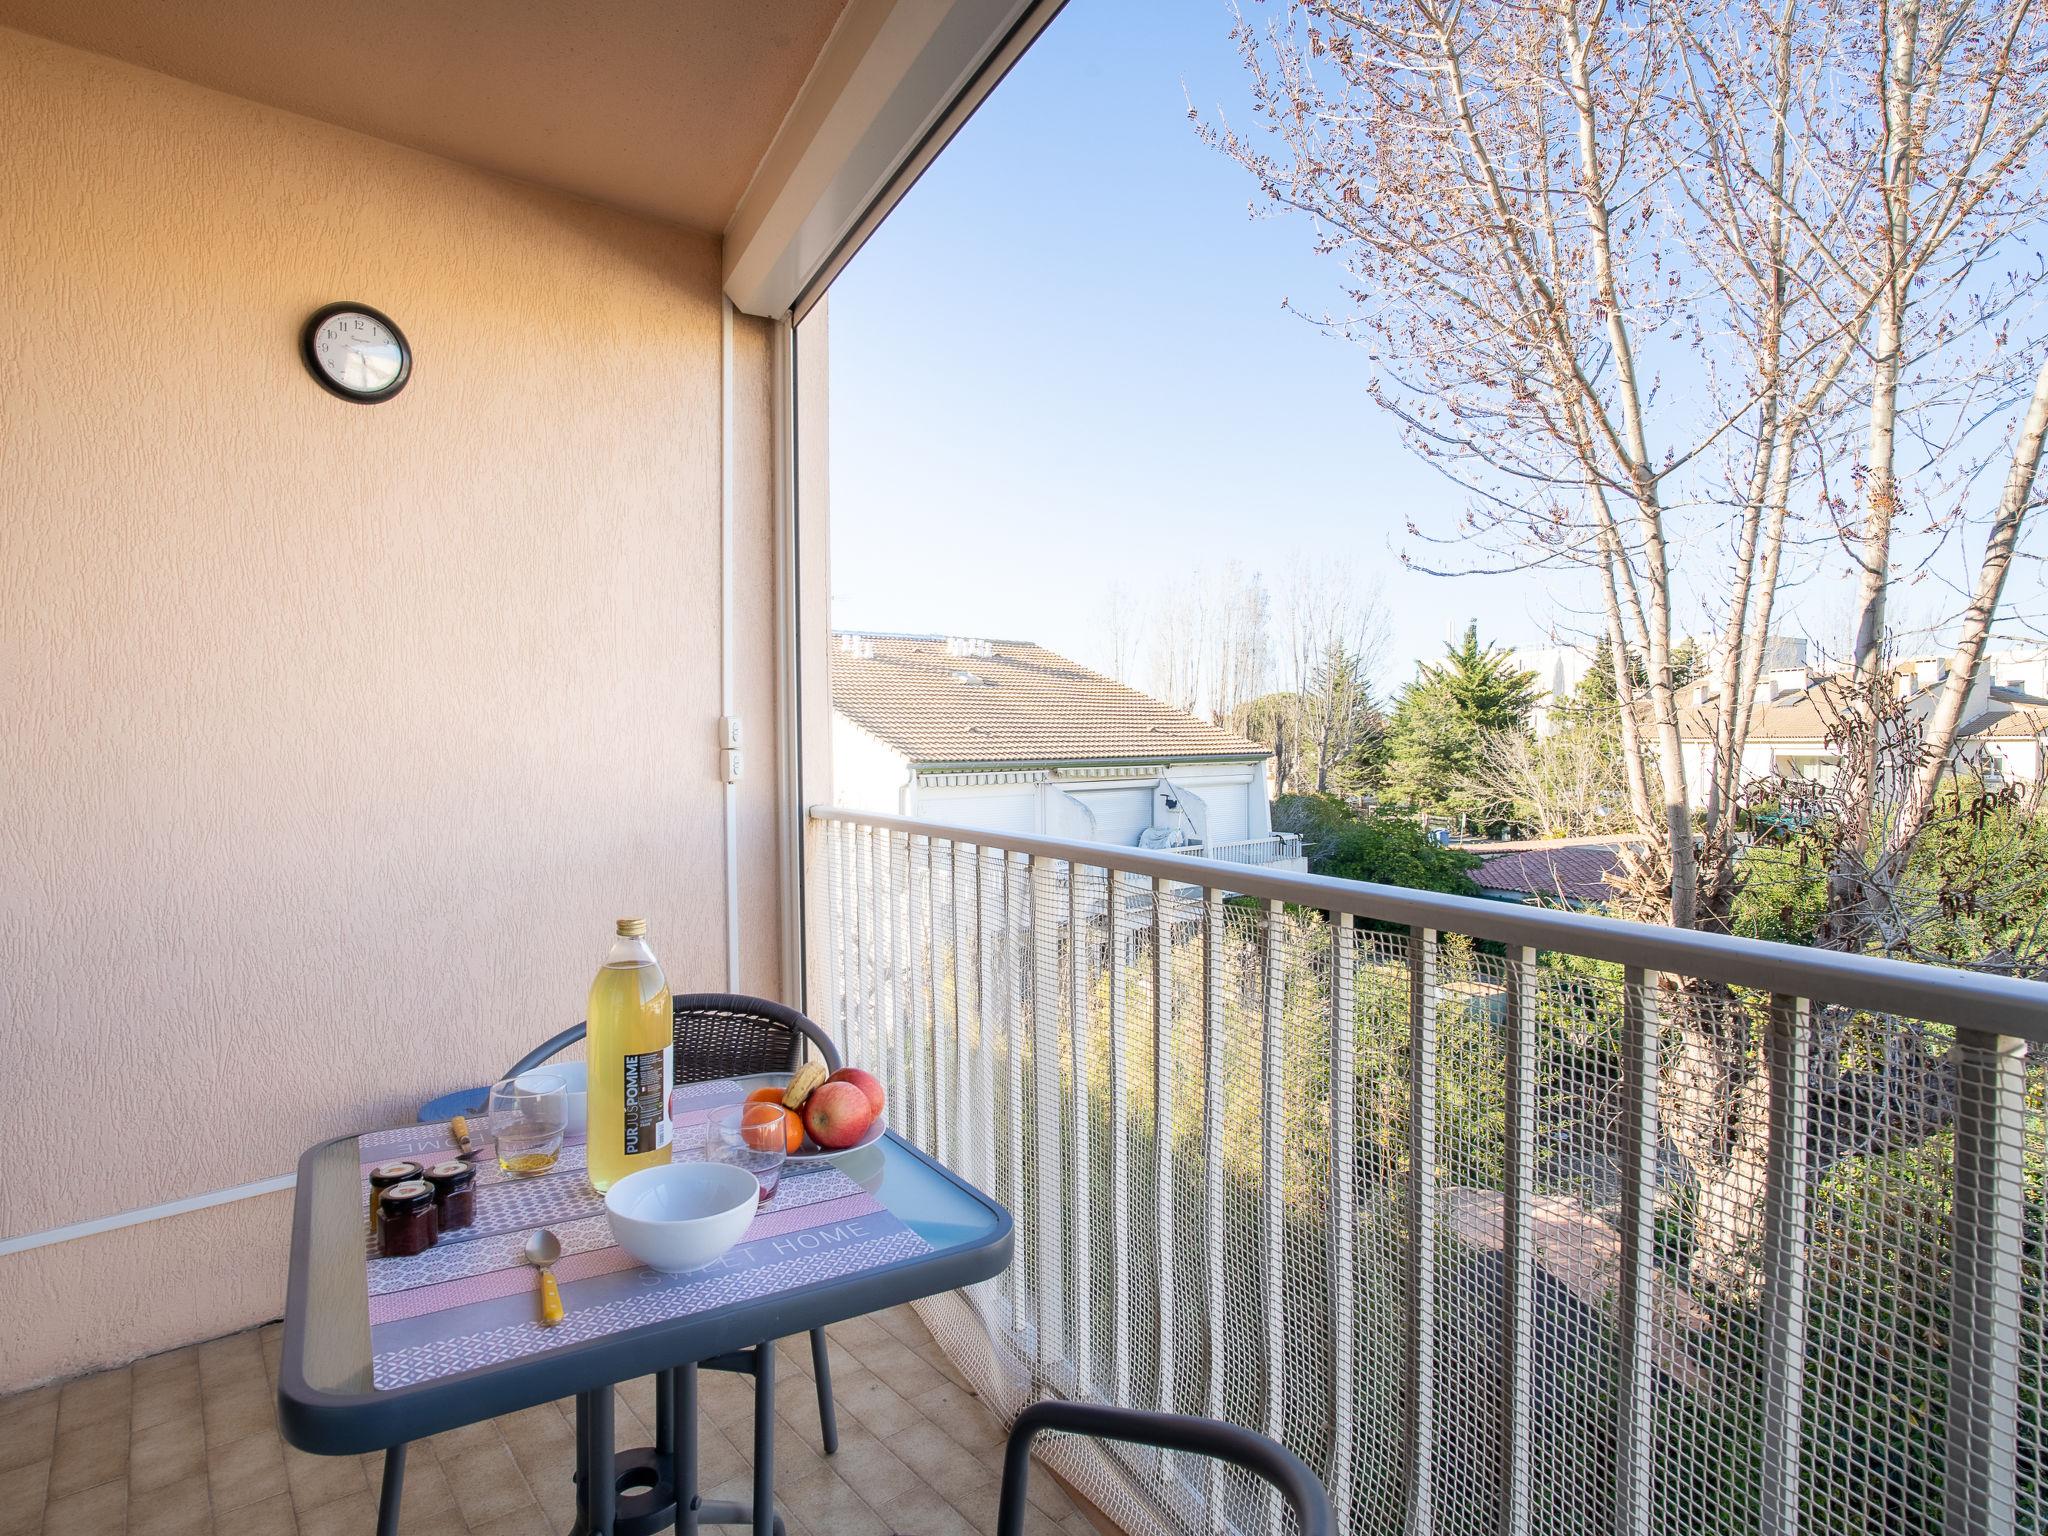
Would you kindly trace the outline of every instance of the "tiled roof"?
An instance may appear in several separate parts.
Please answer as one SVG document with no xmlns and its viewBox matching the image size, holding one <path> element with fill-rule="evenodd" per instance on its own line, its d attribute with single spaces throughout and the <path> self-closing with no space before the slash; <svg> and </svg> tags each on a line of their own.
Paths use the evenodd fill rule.
<svg viewBox="0 0 2048 1536">
<path fill-rule="evenodd" d="M 1471 877 L 1482 889 L 1593 904 L 1609 901 L 1616 894 L 1607 877 L 1620 868 L 1623 843 L 1615 841 L 1599 843 L 1580 842 L 1501 853 L 1488 857 Z"/>
<path fill-rule="evenodd" d="M 1265 758 L 1268 749 L 1080 666 L 1035 644 L 999 640 L 962 643 L 940 636 L 839 636 L 830 660 L 833 709 L 913 762 L 1023 765 Z"/>
<path fill-rule="evenodd" d="M 1993 683 L 1988 690 L 1991 702 L 2035 709 L 2048 709 L 2048 699 L 2030 693 L 2021 688 L 2005 686 Z"/>
<path fill-rule="evenodd" d="M 1827 737 L 1831 728 L 1848 715 L 1847 695 L 1835 681 L 1826 679 L 1754 710 L 1749 736 L 1752 741 L 1821 742 Z M 1990 689 L 1990 707 L 1960 724 L 1958 741 L 1989 738 L 2033 738 L 2048 730 L 2048 703 L 2021 692 L 1995 686 Z M 1717 700 L 1706 705 L 1687 705 L 1680 716 L 1680 739 L 1690 742 L 1713 741 L 1719 705 Z M 1934 692 L 1932 685 L 1921 694 Z"/>
<path fill-rule="evenodd" d="M 1751 716 L 1750 739 L 1758 742 L 1775 740 L 1816 741 L 1824 739 L 1833 725 L 1844 717 L 1844 705 L 1831 693 L 1832 685 L 1824 682 L 1755 708 Z M 1703 705 L 1687 705 L 1680 714 L 1680 736 L 1685 741 L 1713 741 L 1720 707 L 1717 698 Z"/>
<path fill-rule="evenodd" d="M 2031 740 L 2048 733 L 2048 709 L 2000 709 L 1995 707 L 1962 722 L 1958 728 L 1958 740 L 1963 741 L 1974 739 L 2014 739 Z"/>
</svg>

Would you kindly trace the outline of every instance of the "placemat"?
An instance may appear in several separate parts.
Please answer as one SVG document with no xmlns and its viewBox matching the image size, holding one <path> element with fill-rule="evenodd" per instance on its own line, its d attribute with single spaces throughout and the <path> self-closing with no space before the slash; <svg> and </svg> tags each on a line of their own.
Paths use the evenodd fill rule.
<svg viewBox="0 0 2048 1536">
<path fill-rule="evenodd" d="M 762 1205 L 742 1242 L 711 1267 L 676 1276 L 648 1270 L 613 1243 L 601 1196 L 588 1187 L 584 1143 L 570 1139 L 554 1169 L 538 1177 L 514 1178 L 501 1172 L 490 1155 L 477 1159 L 476 1220 L 415 1257 L 379 1257 L 369 1210 L 368 1170 L 379 1163 L 410 1157 L 431 1164 L 456 1154 L 446 1126 L 432 1123 L 370 1133 L 358 1138 L 365 1220 L 365 1276 L 376 1388 L 393 1389 L 916 1257 L 930 1246 L 832 1163 L 787 1164 L 775 1195 Z M 671 1098 L 677 1160 L 699 1156 L 710 1111 L 740 1101 L 747 1090 L 735 1081 L 678 1085 Z M 550 1227 L 562 1241 L 563 1258 L 553 1267 L 568 1314 L 551 1329 L 538 1323 L 538 1274 L 523 1258 L 524 1239 L 538 1225 Z"/>
</svg>

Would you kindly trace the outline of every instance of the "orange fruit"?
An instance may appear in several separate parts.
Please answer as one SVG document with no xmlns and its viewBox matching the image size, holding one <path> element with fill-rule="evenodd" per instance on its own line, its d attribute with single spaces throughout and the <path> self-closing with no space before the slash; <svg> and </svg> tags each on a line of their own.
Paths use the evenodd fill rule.
<svg viewBox="0 0 2048 1536">
<path fill-rule="evenodd" d="M 797 1152 L 803 1144 L 805 1132 L 803 1119 L 798 1113 L 780 1105 L 754 1104 L 750 1102 L 742 1119 L 741 1136 L 747 1145 L 766 1152 L 780 1147 L 787 1153 Z"/>
<path fill-rule="evenodd" d="M 804 1121 L 800 1112 L 789 1109 L 781 1103 L 783 1090 L 775 1087 L 765 1087 L 752 1091 L 744 1102 L 749 1111 L 743 1116 L 742 1135 L 749 1145 L 766 1151 L 776 1145 L 776 1122 L 766 1114 L 753 1109 L 756 1105 L 772 1105 L 781 1116 L 781 1137 L 786 1153 L 794 1154 L 802 1149 L 806 1134 Z"/>
</svg>

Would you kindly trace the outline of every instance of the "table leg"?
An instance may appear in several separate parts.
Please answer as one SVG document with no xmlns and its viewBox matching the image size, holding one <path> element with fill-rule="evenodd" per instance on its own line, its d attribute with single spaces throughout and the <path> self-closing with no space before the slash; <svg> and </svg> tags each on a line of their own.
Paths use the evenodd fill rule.
<svg viewBox="0 0 2048 1536">
<path fill-rule="evenodd" d="M 750 1370 L 756 1381 L 756 1443 L 754 1497 L 750 1504 L 703 1500 L 698 1490 L 699 1426 L 699 1367 L 694 1363 L 656 1374 L 657 1447 L 618 1452 L 614 1443 L 614 1398 L 609 1388 L 577 1394 L 577 1454 L 578 1516 L 571 1536 L 652 1536 L 673 1526 L 680 1536 L 700 1536 L 703 1526 L 751 1526 L 757 1536 L 786 1536 L 787 1525 L 774 1506 L 774 1346 L 770 1344 L 732 1359 L 736 1368 Z"/>
<path fill-rule="evenodd" d="M 387 1448 L 384 1457 L 377 1523 L 377 1536 L 397 1536 L 407 1449 L 407 1445 L 401 1444 Z"/>
<path fill-rule="evenodd" d="M 810 1339 L 818 1401 L 822 1448 L 825 1455 L 834 1455 L 838 1447 L 835 1400 L 832 1392 L 827 1336 L 824 1328 L 810 1330 Z"/>
<path fill-rule="evenodd" d="M 699 1521 L 699 1492 L 697 1484 L 699 1448 L 697 1366 L 694 1362 L 676 1368 L 669 1376 L 669 1391 L 666 1400 L 670 1406 L 676 1433 L 674 1485 L 676 1492 L 676 1530 L 679 1536 L 697 1536 Z"/>
<path fill-rule="evenodd" d="M 774 1536 L 776 1517 L 773 1483 L 775 1413 L 774 1376 L 777 1351 L 773 1339 L 762 1343 L 756 1350 L 755 1448 L 753 1524 L 755 1536 Z"/>
<path fill-rule="evenodd" d="M 614 1399 L 610 1387 L 583 1394 L 578 1416 L 587 1420 L 588 1476 L 585 1485 L 589 1536 L 612 1536 L 617 1494 L 614 1459 Z"/>
<path fill-rule="evenodd" d="M 674 1486 L 677 1428 L 675 1415 L 676 1395 L 673 1369 L 655 1373 L 656 1450 L 662 1474 Z"/>
<path fill-rule="evenodd" d="M 749 1503 L 696 1499 L 688 1517 L 690 1536 L 708 1526 L 752 1526 L 758 1536 L 786 1536 L 786 1521 L 774 1508 L 773 1481 L 775 1407 L 774 1398 L 774 1345 L 771 1341 L 754 1350 L 734 1353 L 704 1363 L 707 1367 L 753 1374 L 756 1386 L 754 1499 Z M 679 1423 L 694 1426 L 696 1397 L 695 1366 L 683 1368 L 685 1385 L 678 1409 Z M 695 1487 L 694 1449 L 688 1475 Z"/>
<path fill-rule="evenodd" d="M 590 1464 L 587 1405 L 589 1393 L 578 1393 L 575 1397 L 575 1456 L 576 1462 L 574 1475 L 577 1517 L 572 1536 L 588 1536 L 588 1505 L 590 1481 Z"/>
</svg>

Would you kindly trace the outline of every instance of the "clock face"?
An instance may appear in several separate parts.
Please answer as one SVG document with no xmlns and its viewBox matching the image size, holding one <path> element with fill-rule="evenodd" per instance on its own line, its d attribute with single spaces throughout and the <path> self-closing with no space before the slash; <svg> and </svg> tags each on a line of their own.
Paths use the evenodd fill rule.
<svg viewBox="0 0 2048 1536">
<path fill-rule="evenodd" d="M 335 305 L 315 314 L 304 335 L 305 359 L 325 386 L 345 398 L 367 401 L 386 399 L 404 385 L 410 369 L 410 350 L 394 323 L 367 307 Z"/>
</svg>

